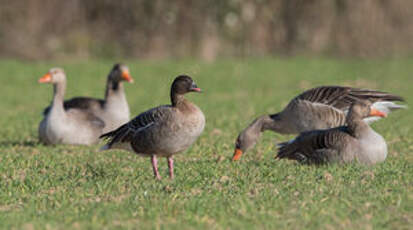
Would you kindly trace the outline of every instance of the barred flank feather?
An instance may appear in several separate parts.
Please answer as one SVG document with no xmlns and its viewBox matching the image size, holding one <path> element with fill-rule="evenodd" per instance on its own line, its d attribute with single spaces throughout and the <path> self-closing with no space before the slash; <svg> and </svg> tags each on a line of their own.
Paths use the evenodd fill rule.
<svg viewBox="0 0 413 230">
<path fill-rule="evenodd" d="M 327 160 L 334 151 L 334 150 L 340 142 L 349 137 L 349 130 L 344 126 L 340 127 L 326 130 L 317 130 L 305 132 L 301 133 L 297 138 L 291 141 L 287 142 L 280 143 L 278 151 L 276 158 L 280 159 L 285 158 L 298 161 L 302 163 L 310 163 L 319 164 L 326 163 Z"/>
</svg>

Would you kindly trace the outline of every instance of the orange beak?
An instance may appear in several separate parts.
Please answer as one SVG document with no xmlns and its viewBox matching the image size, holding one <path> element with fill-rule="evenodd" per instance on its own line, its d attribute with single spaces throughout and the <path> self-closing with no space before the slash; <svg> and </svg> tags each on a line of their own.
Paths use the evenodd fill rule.
<svg viewBox="0 0 413 230">
<path fill-rule="evenodd" d="M 48 73 L 46 74 L 37 81 L 40 83 L 47 83 L 51 82 L 52 78 L 50 73 Z"/>
<path fill-rule="evenodd" d="M 387 117 L 387 114 L 376 109 L 373 108 L 372 107 L 369 115 L 372 116 Z"/>
<path fill-rule="evenodd" d="M 124 71 L 123 71 L 121 75 L 124 80 L 130 83 L 133 83 L 133 79 L 129 73 L 130 72 Z"/>
<path fill-rule="evenodd" d="M 234 161 L 238 161 L 241 157 L 243 153 L 241 149 L 237 148 L 236 148 L 234 152 L 234 154 L 232 160 Z"/>
</svg>

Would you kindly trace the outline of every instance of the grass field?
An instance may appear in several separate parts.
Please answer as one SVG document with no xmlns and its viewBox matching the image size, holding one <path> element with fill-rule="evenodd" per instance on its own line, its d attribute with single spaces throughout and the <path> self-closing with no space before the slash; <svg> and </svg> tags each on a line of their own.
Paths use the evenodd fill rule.
<svg viewBox="0 0 413 230">
<path fill-rule="evenodd" d="M 50 85 L 41 85 L 36 82 L 51 66 L 64 67 L 68 76 L 68 88 L 66 98 L 82 95 L 102 97 L 107 73 L 112 68 L 113 61 L 78 61 L 29 63 L 0 60 L 0 109 L 0 229 L 227 229 L 280 229 L 413 229 L 413 117 L 410 109 L 394 112 L 388 118 L 375 123 L 374 128 L 388 141 L 389 153 L 386 162 L 370 167 L 354 164 L 342 166 L 334 165 L 318 167 L 300 165 L 294 162 L 274 160 L 276 150 L 275 143 L 292 137 L 266 132 L 256 147 L 236 163 L 230 162 L 236 136 L 255 116 L 279 111 L 294 96 L 306 89 L 320 85 L 343 85 L 379 89 L 399 94 L 409 102 L 413 102 L 413 59 L 371 60 L 308 58 L 301 57 L 234 60 L 223 60 L 210 64 L 191 60 L 173 61 L 126 61 L 136 82 L 125 86 L 133 117 L 148 108 L 169 102 L 169 85 L 177 74 L 186 73 L 192 76 L 205 93 L 188 95 L 205 113 L 207 121 L 204 133 L 188 151 L 175 157 L 175 180 L 168 180 L 166 160 L 160 159 L 160 171 L 164 180 L 154 181 L 149 159 L 136 156 L 131 153 L 119 151 L 97 152 L 100 145 L 87 147 L 61 145 L 52 147 L 40 145 L 37 140 L 37 129 L 42 110 L 51 101 L 52 89 Z"/>
</svg>

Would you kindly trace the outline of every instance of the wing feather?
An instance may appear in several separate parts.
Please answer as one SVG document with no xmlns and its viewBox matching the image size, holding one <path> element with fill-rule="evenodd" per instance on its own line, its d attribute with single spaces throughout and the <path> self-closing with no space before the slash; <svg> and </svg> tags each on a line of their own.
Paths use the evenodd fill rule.
<svg viewBox="0 0 413 230">
<path fill-rule="evenodd" d="M 99 137 L 109 140 L 107 145 L 109 148 L 116 143 L 123 142 L 131 142 L 136 135 L 137 134 L 146 130 L 157 124 L 170 115 L 172 107 L 164 105 L 166 106 L 160 106 L 149 110 L 140 114 L 130 121 L 117 129 L 113 131 L 104 134 Z"/>
<path fill-rule="evenodd" d="M 279 144 L 279 148 L 278 153 L 276 157 L 280 159 L 284 158 L 296 160 L 303 163 L 312 163 L 319 164 L 326 163 L 330 157 L 331 158 L 333 154 L 337 154 L 337 148 L 341 145 L 340 143 L 345 139 L 350 137 L 347 127 L 341 125 L 341 127 L 325 130 L 317 130 L 305 132 L 301 133 L 295 140 Z"/>
<path fill-rule="evenodd" d="M 305 100 L 316 103 L 320 103 L 332 106 L 338 109 L 343 110 L 348 109 L 350 105 L 354 102 L 358 100 L 368 100 L 372 102 L 385 101 L 404 101 L 404 99 L 400 96 L 380 91 L 365 89 L 361 89 L 349 87 L 335 86 L 323 86 L 311 89 L 304 92 L 295 98 L 296 99 Z"/>
<path fill-rule="evenodd" d="M 68 100 L 64 101 L 64 108 L 66 112 L 70 109 L 76 109 L 87 110 L 95 108 L 102 108 L 104 105 L 104 100 L 92 98 L 84 97 L 78 97 Z M 50 109 L 50 105 L 44 109 L 43 114 L 45 116 L 49 113 Z"/>
</svg>

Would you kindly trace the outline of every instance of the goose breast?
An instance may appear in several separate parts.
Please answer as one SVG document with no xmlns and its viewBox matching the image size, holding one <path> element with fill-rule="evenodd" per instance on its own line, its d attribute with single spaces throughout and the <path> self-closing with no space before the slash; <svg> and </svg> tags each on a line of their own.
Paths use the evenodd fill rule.
<svg viewBox="0 0 413 230">
<path fill-rule="evenodd" d="M 386 159 L 387 155 L 387 145 L 383 137 L 379 134 L 369 127 L 369 129 L 366 133 L 366 134 L 362 136 L 359 141 L 360 149 L 360 153 L 356 156 L 358 156 L 358 160 L 362 163 L 372 165 L 370 164 L 375 164 L 381 162 L 382 162 Z"/>
</svg>

